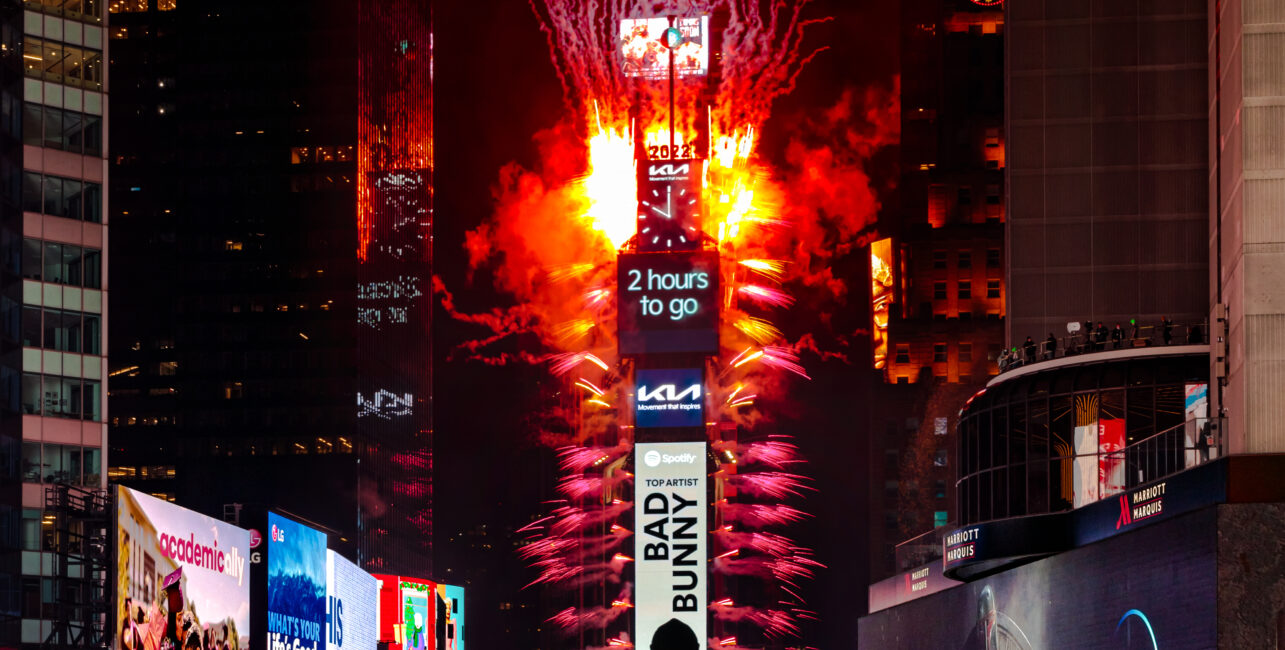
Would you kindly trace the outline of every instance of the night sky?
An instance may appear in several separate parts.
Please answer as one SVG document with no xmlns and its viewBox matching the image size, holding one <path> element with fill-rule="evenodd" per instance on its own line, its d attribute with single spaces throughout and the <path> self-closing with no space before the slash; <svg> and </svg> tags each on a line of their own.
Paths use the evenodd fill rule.
<svg viewBox="0 0 1285 650">
<path fill-rule="evenodd" d="M 447 358 L 459 342 L 484 335 L 481 329 L 452 321 L 442 308 L 435 310 L 435 477 L 436 577 L 450 583 L 470 582 L 470 643 L 481 648 L 537 648 L 533 629 L 503 630 L 503 620 L 535 622 L 553 613 L 538 611 L 539 590 L 515 591 L 536 576 L 517 560 L 509 532 L 546 511 L 540 501 L 553 497 L 552 452 L 531 442 L 526 421 L 540 409 L 539 384 L 549 380 L 545 369 L 519 365 L 498 367 Z M 435 272 L 455 295 L 459 310 L 474 313 L 512 302 L 493 291 L 486 270 L 470 273 L 463 245 L 465 232 L 478 226 L 492 211 L 491 191 L 502 165 L 515 161 L 530 169 L 536 165 L 533 135 L 563 119 L 562 91 L 549 58 L 547 41 L 525 0 L 492 0 L 488 2 L 440 2 L 435 5 L 436 128 Z M 795 435 L 811 463 L 804 472 L 815 478 L 818 491 L 804 507 L 818 516 L 811 524 L 789 532 L 817 550 L 818 559 L 830 567 L 803 591 L 822 621 L 806 630 L 806 644 L 824 649 L 855 646 L 856 617 L 865 612 L 866 569 L 864 448 L 866 415 L 861 409 L 871 378 L 868 362 L 848 364 L 804 356 L 813 382 L 798 382 L 783 402 L 778 430 Z M 780 156 L 790 122 L 835 102 L 845 88 L 888 87 L 897 68 L 897 2 L 875 0 L 828 0 L 811 3 L 808 16 L 835 16 L 834 21 L 811 28 L 807 48 L 831 46 L 807 67 L 794 94 L 780 100 L 764 132 L 762 149 L 769 157 Z M 804 303 L 779 318 L 788 337 L 828 327 L 850 331 L 868 318 L 865 304 L 839 305 L 828 323 L 817 322 Z M 836 275 L 862 273 L 860 254 L 840 261 Z M 496 618 L 501 601 L 532 615 Z M 891 164 L 877 158 L 873 176 L 894 176 Z M 486 525 L 485 539 L 475 534 Z"/>
</svg>

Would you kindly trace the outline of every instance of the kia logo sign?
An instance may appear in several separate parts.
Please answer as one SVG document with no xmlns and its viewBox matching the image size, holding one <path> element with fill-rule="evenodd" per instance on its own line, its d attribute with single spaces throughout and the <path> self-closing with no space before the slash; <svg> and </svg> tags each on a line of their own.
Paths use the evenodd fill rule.
<svg viewBox="0 0 1285 650">
<path fill-rule="evenodd" d="M 645 369 L 637 371 L 635 376 L 634 405 L 635 427 L 699 427 L 704 425 L 703 411 L 705 399 L 703 370 L 699 368 L 683 369 Z"/>
<path fill-rule="evenodd" d="M 649 166 L 648 171 L 648 180 L 664 180 L 685 179 L 691 174 L 691 163 L 676 164 L 668 163 L 666 164 L 654 164 Z"/>
<path fill-rule="evenodd" d="M 660 465 L 661 461 L 661 454 L 655 450 L 650 450 L 644 454 L 644 463 L 649 467 L 656 467 Z"/>
</svg>

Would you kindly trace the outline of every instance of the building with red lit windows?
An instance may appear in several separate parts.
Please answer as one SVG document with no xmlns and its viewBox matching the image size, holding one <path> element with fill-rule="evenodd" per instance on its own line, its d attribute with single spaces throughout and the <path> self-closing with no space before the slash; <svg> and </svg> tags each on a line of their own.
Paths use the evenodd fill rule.
<svg viewBox="0 0 1285 650">
<path fill-rule="evenodd" d="M 875 385 L 869 432 L 870 574 L 874 580 L 890 575 L 896 568 L 895 545 L 955 520 L 954 439 L 957 405 L 999 371 L 996 362 L 1002 346 L 1005 315 L 1004 194 L 1003 11 L 966 1 L 910 0 L 901 5 L 901 173 L 899 181 L 900 210 L 879 224 L 882 238 L 870 246 L 875 368 L 881 381 Z M 901 550 L 913 555 L 910 544 Z"/>
<path fill-rule="evenodd" d="M 112 4 L 113 71 L 132 81 L 112 109 L 121 116 L 113 161 L 122 181 L 112 187 L 113 215 L 122 219 L 121 239 L 130 252 L 112 266 L 129 285 L 111 343 L 123 356 L 111 370 L 120 380 L 112 397 L 110 479 L 234 521 L 241 505 L 271 506 L 316 523 L 330 533 L 331 545 L 370 571 L 431 575 L 433 523 L 430 306 L 433 144 L 431 11 L 426 3 L 405 1 L 226 3 L 201 0 L 133 0 Z"/>
</svg>

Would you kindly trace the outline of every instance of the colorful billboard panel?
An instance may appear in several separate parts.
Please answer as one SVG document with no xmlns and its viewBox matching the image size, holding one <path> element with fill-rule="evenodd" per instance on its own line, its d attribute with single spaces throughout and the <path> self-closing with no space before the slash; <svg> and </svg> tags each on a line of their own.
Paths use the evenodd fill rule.
<svg viewBox="0 0 1285 650">
<path fill-rule="evenodd" d="M 636 427 L 698 427 L 703 425 L 703 407 L 704 403 L 703 372 L 698 368 L 686 369 L 637 370 L 635 380 L 636 389 L 634 402 Z"/>
<path fill-rule="evenodd" d="M 269 511 L 268 516 L 267 641 L 265 650 L 321 650 L 326 648 L 325 634 L 327 609 L 326 574 L 327 539 L 324 533 Z"/>
<path fill-rule="evenodd" d="M 618 327 L 620 352 L 627 355 L 650 353 L 694 353 L 711 354 L 718 352 L 718 294 L 719 260 L 716 252 L 672 252 L 661 253 L 619 254 L 618 259 Z"/>
<path fill-rule="evenodd" d="M 326 650 L 369 650 L 377 646 L 377 613 L 378 583 L 374 577 L 334 551 L 326 550 L 326 582 L 327 588 L 326 611 Z"/>
<path fill-rule="evenodd" d="M 636 532 L 635 567 L 635 609 L 638 646 L 656 648 L 707 648 L 708 571 L 707 550 L 707 493 L 706 442 L 680 442 L 675 443 L 640 443 L 635 446 L 636 495 L 634 524 Z"/>
<path fill-rule="evenodd" d="M 1036 648 L 1098 649 L 1217 648 L 1217 509 L 1208 508 L 1056 555 L 870 614 L 859 621 L 858 648 Z"/>
<path fill-rule="evenodd" d="M 436 585 L 430 581 L 392 575 L 375 574 L 379 589 L 378 642 L 390 644 L 388 650 L 433 650 L 437 649 L 436 632 L 437 624 Z"/>
<path fill-rule="evenodd" d="M 709 66 L 709 16 L 675 18 L 672 33 L 668 18 L 663 17 L 622 19 L 620 31 L 621 52 L 625 76 L 653 79 L 666 79 L 670 72 L 670 53 L 675 52 L 673 67 L 676 76 L 690 76 L 707 74 Z"/>
<path fill-rule="evenodd" d="M 226 523 L 127 488 L 117 486 L 117 524 L 116 529 L 117 575 L 114 628 L 118 647 L 134 650 L 159 650 L 163 647 L 225 648 L 233 650 L 248 648 L 251 633 L 250 614 L 249 532 Z"/>
<path fill-rule="evenodd" d="M 438 583 L 437 590 L 440 614 L 439 619 L 439 628 L 445 633 L 439 635 L 439 648 L 441 643 L 445 642 L 444 650 L 464 650 L 465 630 L 465 597 L 464 588 Z"/>
</svg>

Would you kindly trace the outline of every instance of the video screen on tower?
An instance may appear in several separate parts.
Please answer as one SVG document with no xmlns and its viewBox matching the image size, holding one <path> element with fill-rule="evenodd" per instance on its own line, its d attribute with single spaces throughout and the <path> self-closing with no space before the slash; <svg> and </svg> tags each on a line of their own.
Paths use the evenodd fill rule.
<svg viewBox="0 0 1285 650">
<path fill-rule="evenodd" d="M 633 18 L 621 20 L 620 37 L 621 51 L 625 76 L 653 79 L 663 79 L 668 77 L 670 70 L 670 53 L 675 51 L 674 64 L 675 76 L 691 76 L 708 74 L 710 49 L 708 42 L 709 26 L 709 16 L 683 17 L 676 18 L 673 26 L 676 31 L 674 40 L 670 41 L 666 33 L 670 26 L 668 17 Z"/>
<path fill-rule="evenodd" d="M 620 353 L 626 355 L 650 353 L 690 353 L 713 354 L 718 352 L 718 255 L 714 252 L 686 252 L 622 254 L 618 255 L 618 332 Z"/>
<path fill-rule="evenodd" d="M 379 597 L 378 641 L 387 645 L 389 650 L 465 650 L 464 588 L 403 576 L 377 574 Z"/>
<path fill-rule="evenodd" d="M 265 650 L 324 650 L 326 646 L 325 634 L 327 613 L 327 576 L 326 565 L 327 539 L 324 533 L 269 511 L 268 516 L 267 618 L 268 624 Z"/>
<path fill-rule="evenodd" d="M 234 650 L 248 649 L 252 632 L 249 611 L 251 577 L 249 564 L 250 532 L 139 492 L 118 486 L 116 538 L 119 571 L 115 590 L 115 612 L 109 627 L 117 640 L 116 647 L 138 650 L 155 650 L 168 643 L 174 647 L 223 648 Z"/>
</svg>

